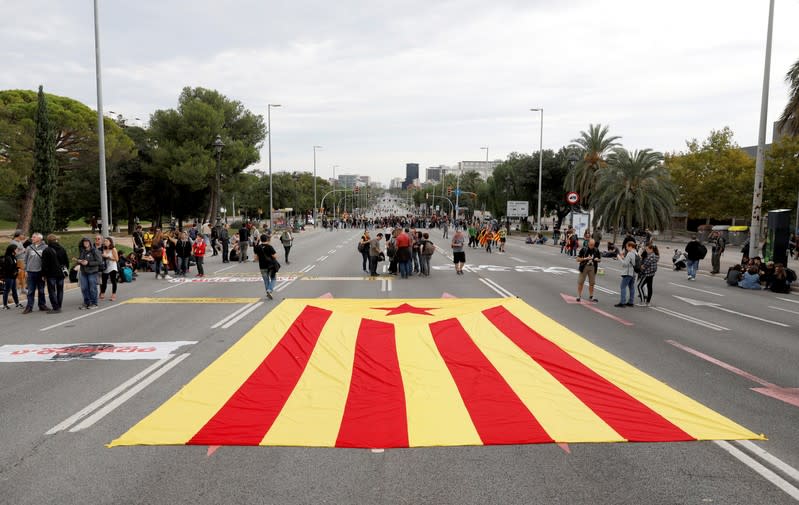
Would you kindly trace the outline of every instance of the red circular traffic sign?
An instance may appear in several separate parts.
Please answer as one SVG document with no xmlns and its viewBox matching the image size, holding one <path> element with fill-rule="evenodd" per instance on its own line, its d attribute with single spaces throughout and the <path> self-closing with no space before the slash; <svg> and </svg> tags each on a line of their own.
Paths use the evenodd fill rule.
<svg viewBox="0 0 799 505">
<path fill-rule="evenodd" d="M 566 196 L 566 200 L 570 205 L 574 205 L 578 203 L 580 199 L 579 194 L 576 192 L 568 192 Z"/>
</svg>

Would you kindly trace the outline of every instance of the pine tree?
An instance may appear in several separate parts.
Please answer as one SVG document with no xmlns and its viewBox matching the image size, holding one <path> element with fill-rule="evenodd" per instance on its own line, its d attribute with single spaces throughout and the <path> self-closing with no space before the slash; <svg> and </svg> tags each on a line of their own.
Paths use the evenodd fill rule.
<svg viewBox="0 0 799 505">
<path fill-rule="evenodd" d="M 54 231 L 54 202 L 57 179 L 57 164 L 55 154 L 55 133 L 49 122 L 46 97 L 40 84 L 38 94 L 38 106 L 35 119 L 35 130 L 33 183 L 36 187 L 31 227 L 31 232 L 39 232 L 45 235 Z"/>
</svg>

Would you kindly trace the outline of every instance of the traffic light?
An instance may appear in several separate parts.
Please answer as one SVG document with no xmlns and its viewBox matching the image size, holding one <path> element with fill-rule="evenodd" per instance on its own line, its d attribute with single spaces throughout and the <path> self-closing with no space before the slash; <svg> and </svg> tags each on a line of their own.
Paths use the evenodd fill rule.
<svg viewBox="0 0 799 505">
<path fill-rule="evenodd" d="M 452 196 L 453 190 L 451 186 L 448 186 L 447 190 L 447 194 L 448 196 Z"/>
</svg>

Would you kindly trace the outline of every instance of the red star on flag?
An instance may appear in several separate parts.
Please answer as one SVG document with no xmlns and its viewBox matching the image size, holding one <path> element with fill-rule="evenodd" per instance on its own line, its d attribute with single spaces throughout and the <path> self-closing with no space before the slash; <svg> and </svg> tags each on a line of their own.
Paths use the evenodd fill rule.
<svg viewBox="0 0 799 505">
<path fill-rule="evenodd" d="M 435 310 L 439 308 L 415 307 L 406 303 L 404 303 L 396 307 L 376 307 L 371 309 L 378 310 L 387 310 L 386 316 L 402 314 L 406 313 L 432 316 L 434 315 L 427 312 L 429 310 Z"/>
</svg>

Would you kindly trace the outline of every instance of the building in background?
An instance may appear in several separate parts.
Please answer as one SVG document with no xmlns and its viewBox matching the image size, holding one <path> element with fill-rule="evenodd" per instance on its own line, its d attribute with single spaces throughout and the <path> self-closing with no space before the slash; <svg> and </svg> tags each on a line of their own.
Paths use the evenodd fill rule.
<svg viewBox="0 0 799 505">
<path fill-rule="evenodd" d="M 400 189 L 402 188 L 404 184 L 404 180 L 401 178 L 392 178 L 390 182 L 389 190 L 390 189 Z"/>
<path fill-rule="evenodd" d="M 426 174 L 425 180 L 428 182 L 441 182 L 445 168 L 442 164 L 438 166 L 433 166 L 426 169 Z"/>
<path fill-rule="evenodd" d="M 402 189 L 406 189 L 408 187 L 413 185 L 418 184 L 419 174 L 419 163 L 406 163 L 406 175 L 405 179 L 402 184 Z M 418 181 L 415 184 L 414 180 Z"/>
<path fill-rule="evenodd" d="M 772 132 L 772 143 L 765 145 L 766 152 L 770 148 L 772 144 L 780 141 L 785 135 L 784 133 L 779 130 L 777 126 L 777 122 L 774 122 Z M 751 158 L 756 158 L 758 145 L 748 146 L 740 148 L 745 151 Z"/>
<path fill-rule="evenodd" d="M 343 188 L 351 188 L 355 187 L 356 183 L 359 180 L 360 176 L 355 174 L 338 174 L 338 180 L 337 185 Z"/>
</svg>

